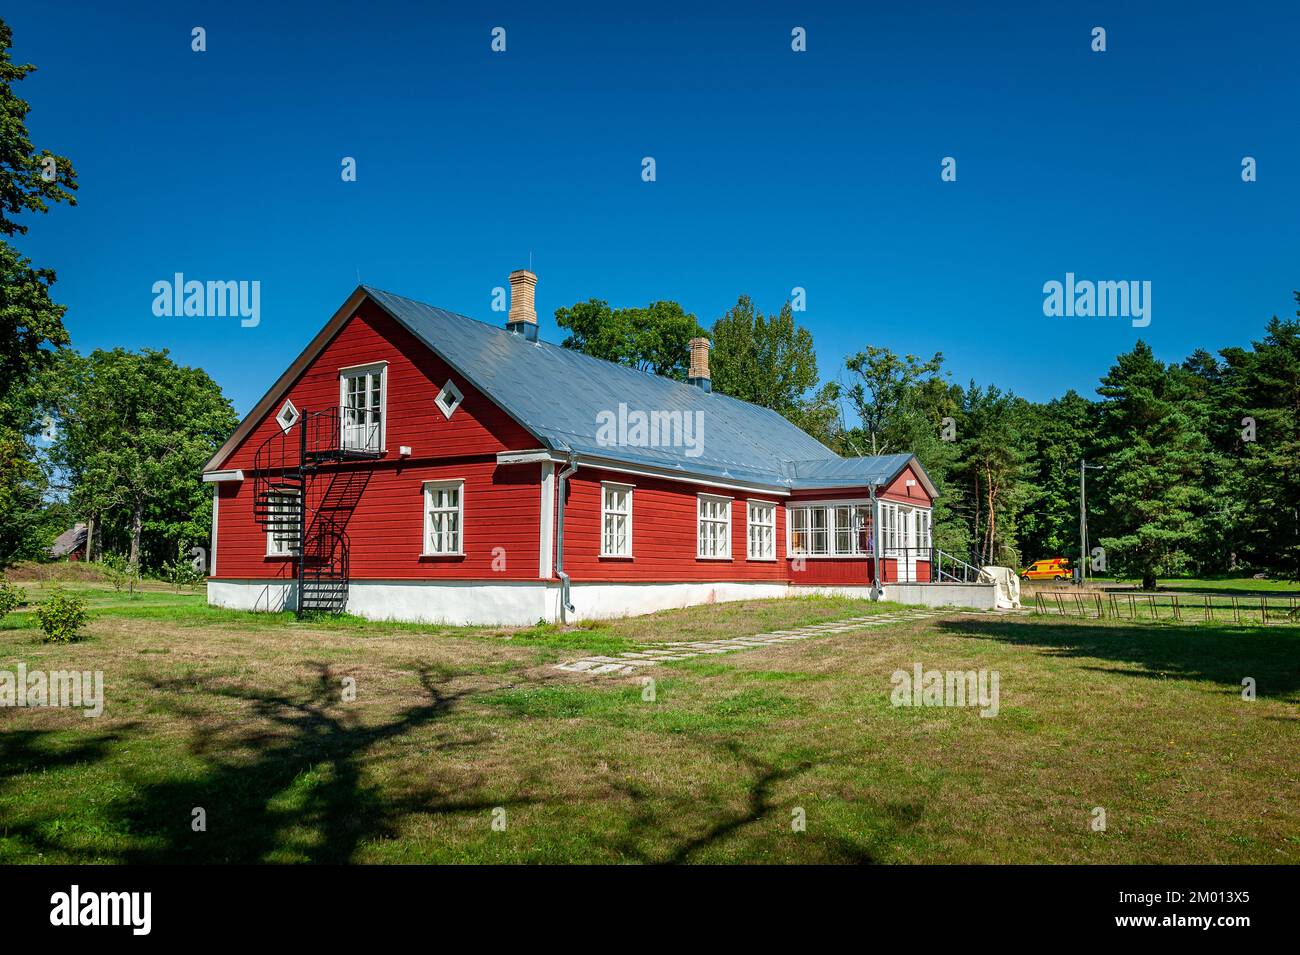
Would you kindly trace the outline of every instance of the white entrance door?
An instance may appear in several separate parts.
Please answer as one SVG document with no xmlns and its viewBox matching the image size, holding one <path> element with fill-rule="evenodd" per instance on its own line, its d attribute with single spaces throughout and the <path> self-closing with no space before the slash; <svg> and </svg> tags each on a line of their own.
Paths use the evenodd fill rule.
<svg viewBox="0 0 1300 955">
<path fill-rule="evenodd" d="M 916 512 L 906 508 L 899 508 L 899 531 L 901 551 L 899 562 L 899 580 L 903 582 L 915 582 L 917 578 L 917 570 L 916 566 L 918 557 L 916 527 L 917 529 Z"/>
</svg>

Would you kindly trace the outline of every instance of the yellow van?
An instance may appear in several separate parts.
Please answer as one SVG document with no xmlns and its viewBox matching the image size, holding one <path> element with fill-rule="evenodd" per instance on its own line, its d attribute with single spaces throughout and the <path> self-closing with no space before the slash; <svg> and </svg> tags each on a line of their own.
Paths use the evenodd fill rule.
<svg viewBox="0 0 1300 955">
<path fill-rule="evenodd" d="M 1026 580 L 1061 580 L 1068 579 L 1073 575 L 1068 559 L 1060 557 L 1035 561 L 1027 568 L 1021 572 L 1020 577 Z"/>
</svg>

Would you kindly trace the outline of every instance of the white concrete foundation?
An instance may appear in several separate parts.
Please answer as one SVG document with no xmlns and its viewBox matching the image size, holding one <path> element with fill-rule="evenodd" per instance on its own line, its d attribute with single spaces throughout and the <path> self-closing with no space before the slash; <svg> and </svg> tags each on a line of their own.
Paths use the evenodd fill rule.
<svg viewBox="0 0 1300 955">
<path fill-rule="evenodd" d="M 560 620 L 560 584 L 548 581 L 355 581 L 350 582 L 347 612 L 370 619 L 465 625 L 523 626 Z M 573 620 L 624 617 L 702 604 L 822 594 L 871 600 L 871 587 L 795 585 L 781 582 L 662 583 L 572 583 Z M 211 580 L 208 584 L 209 605 L 249 611 L 273 612 L 296 607 L 296 582 L 282 580 Z M 907 604 L 993 609 L 996 598 L 995 584 L 886 584 L 883 599 Z"/>
<path fill-rule="evenodd" d="M 936 607 L 958 607 L 985 610 L 994 609 L 997 597 L 997 586 L 992 583 L 886 583 L 880 599 L 903 604 Z M 872 600 L 872 588 L 868 586 L 826 585 L 790 585 L 789 596 L 816 594 L 846 597 L 865 600 Z"/>
<path fill-rule="evenodd" d="M 297 597 L 297 586 L 294 580 L 209 580 L 207 587 L 208 602 L 210 606 L 258 612 L 276 612 L 295 609 Z"/>
<path fill-rule="evenodd" d="M 952 606 L 982 610 L 991 610 L 995 608 L 997 597 L 997 583 L 969 583 L 943 582 L 939 583 L 891 583 L 885 585 L 883 599 L 904 604 L 916 604 L 934 607 Z"/>
<path fill-rule="evenodd" d="M 572 587 L 572 602 L 575 608 L 572 619 L 596 619 L 638 615 L 696 605 L 752 599 L 769 599 L 789 596 L 790 586 L 783 582 L 662 583 L 585 583 L 573 582 Z M 554 594 L 552 619 L 559 619 L 559 587 Z"/>
</svg>

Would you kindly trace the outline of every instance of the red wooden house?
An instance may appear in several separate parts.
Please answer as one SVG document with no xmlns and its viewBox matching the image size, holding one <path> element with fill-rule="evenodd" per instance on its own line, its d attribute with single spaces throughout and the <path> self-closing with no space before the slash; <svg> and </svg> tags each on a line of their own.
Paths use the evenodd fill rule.
<svg viewBox="0 0 1300 955">
<path fill-rule="evenodd" d="M 915 591 L 938 575 L 929 539 L 933 484 L 911 455 L 842 459 L 776 413 L 711 391 L 706 338 L 693 341 L 688 383 L 670 380 L 539 341 L 532 298 L 537 276 L 522 270 L 511 273 L 512 302 L 506 327 L 498 327 L 367 287 L 359 287 L 260 401 L 206 467 L 203 480 L 215 483 L 209 600 L 216 605 L 249 609 L 345 610 L 369 617 L 460 623 L 510 624 L 619 615 L 697 603 L 825 590 L 872 596 L 903 586 L 890 597 L 939 602 Z"/>
</svg>

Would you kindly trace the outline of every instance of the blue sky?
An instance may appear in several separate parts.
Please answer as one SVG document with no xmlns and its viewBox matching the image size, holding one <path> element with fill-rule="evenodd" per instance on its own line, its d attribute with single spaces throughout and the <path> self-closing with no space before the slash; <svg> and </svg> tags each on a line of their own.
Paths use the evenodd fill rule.
<svg viewBox="0 0 1300 955">
<path fill-rule="evenodd" d="M 1115 356 L 1142 335 L 1167 360 L 1258 338 L 1269 316 L 1294 314 L 1291 292 L 1300 286 L 1300 120 L 1295 40 L 1300 17 L 1292 4 L 1105 3 L 1084 5 L 866 4 L 612 4 L 230 3 L 32 4 L 7 10 L 18 60 L 40 68 L 17 88 L 30 103 L 33 142 L 71 157 L 80 176 L 79 206 L 32 218 L 19 248 L 60 275 L 56 291 L 76 347 L 168 347 L 179 362 L 204 366 L 244 413 L 361 280 L 489 321 L 492 290 L 533 256 L 543 337 L 558 342 L 553 309 L 593 296 L 624 306 L 672 297 L 709 325 L 745 292 L 767 312 L 803 286 L 823 377 L 835 376 L 844 356 L 869 344 L 925 355 L 941 350 L 956 381 L 973 378 L 1045 400 L 1071 387 L 1090 393 Z M 242 329 L 237 318 L 156 318 L 151 285 L 179 271 L 188 278 L 261 281 L 261 325 Z M 1124 318 L 1045 318 L 1042 285 L 1069 272 L 1086 279 L 1151 281 L 1151 325 L 1139 330 Z M 790 51 L 792 27 L 807 28 L 807 53 Z M 208 52 L 191 52 L 191 27 L 206 28 Z M 942 157 L 957 158 L 957 182 L 940 181 Z M 1258 182 L 1241 181 L 1242 157 L 1257 158 Z M 357 158 L 358 181 L 341 181 L 342 157 Z M 1107 52 L 1091 52 L 1092 27 L 1107 29 Z M 506 28 L 507 52 L 489 50 L 494 26 Z M 642 157 L 656 158 L 657 182 L 641 181 Z"/>
</svg>

